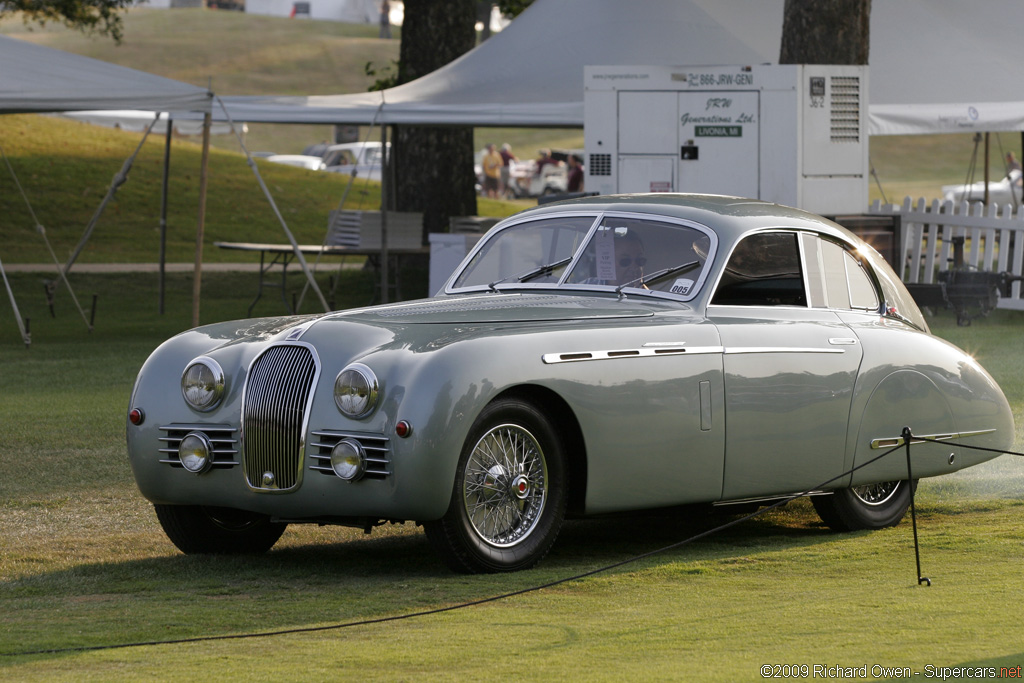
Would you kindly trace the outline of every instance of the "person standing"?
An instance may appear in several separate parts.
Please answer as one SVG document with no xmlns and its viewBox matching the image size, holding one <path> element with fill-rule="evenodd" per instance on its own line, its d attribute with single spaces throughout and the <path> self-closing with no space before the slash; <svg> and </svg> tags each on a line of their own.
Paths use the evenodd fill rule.
<svg viewBox="0 0 1024 683">
<path fill-rule="evenodd" d="M 487 144 L 485 153 L 481 163 L 484 176 L 484 189 L 487 197 L 492 198 L 497 197 L 503 163 L 501 155 L 495 150 L 494 144 Z"/>
<path fill-rule="evenodd" d="M 499 190 L 501 198 L 507 197 L 509 192 L 511 172 L 511 165 L 513 161 L 517 161 L 517 159 L 511 150 L 510 144 L 506 142 L 502 144 L 501 148 L 499 153 L 502 159 L 502 166 L 500 176 L 500 185 Z"/>
<path fill-rule="evenodd" d="M 382 0 L 379 19 L 380 25 L 380 30 L 379 37 L 382 39 L 391 39 L 390 10 L 390 5 L 389 0 Z"/>
<path fill-rule="evenodd" d="M 583 191 L 584 176 L 582 164 L 582 160 L 577 154 L 570 154 L 568 159 L 569 167 L 567 182 L 567 191 L 571 193 L 579 192 Z"/>
</svg>

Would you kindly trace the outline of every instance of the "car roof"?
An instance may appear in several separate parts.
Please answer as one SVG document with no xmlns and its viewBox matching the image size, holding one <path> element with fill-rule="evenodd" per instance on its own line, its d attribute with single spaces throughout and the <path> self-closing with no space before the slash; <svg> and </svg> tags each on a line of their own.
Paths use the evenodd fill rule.
<svg viewBox="0 0 1024 683">
<path fill-rule="evenodd" d="M 808 229 L 857 242 L 852 233 L 835 223 L 818 215 L 794 208 L 754 199 L 720 195 L 673 193 L 601 195 L 548 203 L 519 213 L 509 219 L 517 222 L 526 218 L 569 211 L 602 212 L 610 211 L 644 213 L 690 220 L 714 229 L 721 239 L 738 239 L 741 235 L 753 230 L 778 227 Z"/>
</svg>

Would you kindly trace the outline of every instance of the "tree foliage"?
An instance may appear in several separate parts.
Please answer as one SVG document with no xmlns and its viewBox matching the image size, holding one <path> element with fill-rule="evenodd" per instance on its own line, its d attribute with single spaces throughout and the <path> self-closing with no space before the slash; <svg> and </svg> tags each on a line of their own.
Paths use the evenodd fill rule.
<svg viewBox="0 0 1024 683">
<path fill-rule="evenodd" d="M 505 16 L 512 18 L 517 16 L 525 9 L 532 4 L 533 0 L 499 0 L 494 3 Z"/>
<path fill-rule="evenodd" d="M 786 0 L 785 5 L 781 48 L 779 64 L 817 64 L 868 65 L 871 0 Z"/>
<path fill-rule="evenodd" d="M 58 22 L 86 33 L 109 36 L 116 42 L 121 42 L 123 25 L 120 13 L 134 4 L 134 0 L 3 0 L 0 4 L 0 16 L 21 12 L 25 23 L 37 23 L 44 25 L 49 21 Z"/>
</svg>

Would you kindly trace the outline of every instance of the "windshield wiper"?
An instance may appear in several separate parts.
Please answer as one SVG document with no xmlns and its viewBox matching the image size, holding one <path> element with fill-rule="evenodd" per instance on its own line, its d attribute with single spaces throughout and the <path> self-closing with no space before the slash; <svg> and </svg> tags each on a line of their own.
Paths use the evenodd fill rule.
<svg viewBox="0 0 1024 683">
<path fill-rule="evenodd" d="M 649 275 L 645 275 L 620 285 L 616 288 L 615 293 L 620 295 L 623 289 L 639 282 L 645 286 L 647 285 L 690 270 L 702 264 L 698 259 L 684 264 L 663 269 L 655 272 Z"/>
<path fill-rule="evenodd" d="M 567 265 L 573 260 L 571 256 L 555 262 L 530 269 L 526 271 L 499 279 L 489 284 L 488 287 L 491 291 L 498 291 L 496 285 L 515 278 L 520 282 L 526 282 L 542 275 L 548 274 L 560 267 Z"/>
</svg>

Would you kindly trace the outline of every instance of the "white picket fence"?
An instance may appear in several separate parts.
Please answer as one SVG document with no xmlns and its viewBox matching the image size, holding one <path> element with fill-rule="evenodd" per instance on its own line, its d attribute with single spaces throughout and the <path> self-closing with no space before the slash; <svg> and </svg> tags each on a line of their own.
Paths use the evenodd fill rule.
<svg viewBox="0 0 1024 683">
<path fill-rule="evenodd" d="M 1008 272 L 1020 276 L 1024 267 L 1024 212 L 1014 213 L 1012 206 L 983 205 L 934 200 L 929 204 L 922 198 L 914 202 L 908 196 L 902 205 L 882 205 L 877 199 L 870 208 L 869 215 L 900 215 L 902 223 L 903 243 L 900 247 L 903 282 L 933 284 L 937 282 L 937 273 L 948 270 L 953 264 L 953 237 L 965 237 L 964 250 L 964 263 L 983 271 Z M 997 307 L 1024 311 L 1021 282 L 1011 284 L 1011 296 L 1001 298 Z"/>
</svg>

